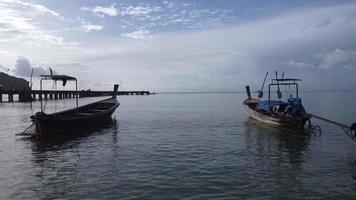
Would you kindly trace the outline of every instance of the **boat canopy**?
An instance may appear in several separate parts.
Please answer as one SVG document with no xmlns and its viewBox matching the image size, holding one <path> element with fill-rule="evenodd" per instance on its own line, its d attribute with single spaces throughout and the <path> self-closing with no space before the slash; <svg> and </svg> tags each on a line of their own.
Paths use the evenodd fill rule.
<svg viewBox="0 0 356 200">
<path fill-rule="evenodd" d="M 43 77 L 47 80 L 52 80 L 56 81 L 60 80 L 63 81 L 72 80 L 76 80 L 76 78 L 74 77 L 69 76 L 65 75 L 41 75 L 41 77 Z"/>
</svg>

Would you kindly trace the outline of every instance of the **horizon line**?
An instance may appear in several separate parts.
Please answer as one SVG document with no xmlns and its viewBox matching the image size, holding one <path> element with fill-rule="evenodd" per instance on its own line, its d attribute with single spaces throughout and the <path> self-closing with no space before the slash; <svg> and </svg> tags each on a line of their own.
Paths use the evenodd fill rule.
<svg viewBox="0 0 356 200">
<path fill-rule="evenodd" d="M 188 91 L 166 92 L 159 92 L 155 91 L 151 93 L 160 94 L 212 94 L 217 93 L 215 94 L 224 93 L 246 93 L 246 91 Z M 298 92 L 306 92 L 304 93 L 314 92 L 318 93 L 318 92 L 322 93 L 323 92 L 356 92 L 356 90 L 341 90 L 333 89 L 331 90 L 301 90 Z M 251 91 L 251 93 L 256 93 L 259 91 Z M 262 92 L 266 92 L 268 91 L 264 91 Z"/>
</svg>

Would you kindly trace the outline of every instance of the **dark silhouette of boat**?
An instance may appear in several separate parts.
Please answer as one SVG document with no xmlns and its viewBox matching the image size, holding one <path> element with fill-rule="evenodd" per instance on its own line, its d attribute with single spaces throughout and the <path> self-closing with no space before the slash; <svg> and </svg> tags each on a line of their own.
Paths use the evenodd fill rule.
<svg viewBox="0 0 356 200">
<path fill-rule="evenodd" d="M 278 78 L 276 73 L 276 79 L 272 79 L 269 85 L 268 90 L 268 100 L 260 100 L 263 96 L 263 87 L 266 79 L 269 73 L 267 73 L 263 83 L 262 88 L 258 93 L 258 99 L 252 99 L 249 86 L 246 86 L 246 89 L 248 97 L 243 103 L 249 114 L 253 118 L 259 121 L 269 125 L 283 128 L 292 129 L 303 129 L 306 122 L 310 120 L 310 115 L 306 113 L 301 100 L 298 95 L 298 86 L 297 81 L 302 81 L 299 79 L 288 79 L 283 78 Z M 279 86 L 284 85 L 289 87 L 294 86 L 295 88 L 295 97 L 293 97 L 291 93 L 287 101 L 281 101 L 282 93 Z M 271 87 L 278 87 L 277 94 L 278 100 L 271 100 Z"/>
<path fill-rule="evenodd" d="M 103 122 L 110 118 L 114 111 L 120 104 L 117 99 L 116 95 L 119 85 L 114 85 L 114 93 L 112 97 L 104 100 L 99 101 L 82 106 L 78 106 L 78 95 L 76 95 L 76 108 L 71 109 L 53 113 L 47 114 L 43 111 L 42 100 L 41 103 L 41 112 L 37 112 L 36 114 L 31 116 L 31 118 L 35 126 L 35 133 L 38 135 L 50 135 L 60 133 L 77 129 L 85 129 L 89 125 L 99 125 Z M 64 87 L 67 81 L 75 81 L 76 85 L 76 91 L 78 91 L 78 87 L 76 78 L 64 75 L 42 75 L 41 82 L 40 86 L 42 91 L 42 81 L 45 80 L 62 81 Z"/>
</svg>

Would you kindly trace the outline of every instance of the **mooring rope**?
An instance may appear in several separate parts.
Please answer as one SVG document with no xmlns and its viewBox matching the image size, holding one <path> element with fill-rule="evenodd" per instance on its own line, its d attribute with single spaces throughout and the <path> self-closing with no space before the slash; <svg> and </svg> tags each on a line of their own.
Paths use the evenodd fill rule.
<svg viewBox="0 0 356 200">
<path fill-rule="evenodd" d="M 27 133 L 27 131 L 34 127 L 34 123 L 33 123 L 22 132 L 15 135 L 23 136 L 34 135 L 34 133 Z"/>
<path fill-rule="evenodd" d="M 342 128 L 345 132 L 352 140 L 356 141 L 356 138 L 355 131 L 351 129 L 346 129 L 342 127 Z"/>
<path fill-rule="evenodd" d="M 321 127 L 317 125 L 314 125 L 312 124 L 310 119 L 306 120 L 308 121 L 308 129 L 314 134 L 319 133 L 319 137 L 321 134 Z"/>
</svg>

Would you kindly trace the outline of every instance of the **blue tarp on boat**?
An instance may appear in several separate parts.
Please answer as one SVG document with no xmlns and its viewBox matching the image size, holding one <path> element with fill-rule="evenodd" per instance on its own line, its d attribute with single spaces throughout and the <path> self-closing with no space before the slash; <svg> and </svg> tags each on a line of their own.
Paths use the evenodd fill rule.
<svg viewBox="0 0 356 200">
<path fill-rule="evenodd" d="M 289 101 L 288 102 L 278 101 L 280 100 L 275 100 L 267 101 L 269 100 L 263 101 L 259 101 L 257 107 L 258 109 L 262 110 L 269 111 L 270 106 L 272 107 L 274 106 L 281 105 L 283 110 L 279 111 L 282 112 L 285 114 L 291 115 L 295 115 L 301 112 L 305 112 L 305 111 L 300 98 L 291 98 L 287 100 Z"/>
<path fill-rule="evenodd" d="M 267 101 L 259 101 L 258 104 L 257 108 L 261 110 L 264 110 L 269 111 L 269 105 L 273 106 L 280 105 L 287 105 L 287 103 L 282 101 L 274 100 L 270 100 L 272 101 L 265 100 Z"/>
</svg>

